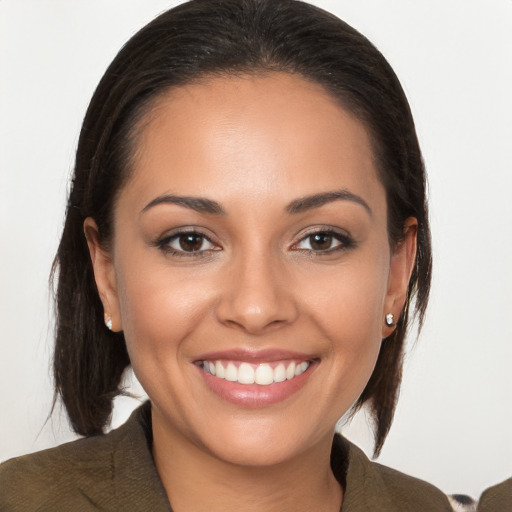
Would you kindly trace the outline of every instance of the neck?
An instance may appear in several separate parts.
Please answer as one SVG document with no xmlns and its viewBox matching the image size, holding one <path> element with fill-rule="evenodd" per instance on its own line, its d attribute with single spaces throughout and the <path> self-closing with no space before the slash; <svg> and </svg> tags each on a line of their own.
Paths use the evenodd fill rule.
<svg viewBox="0 0 512 512">
<path fill-rule="evenodd" d="M 308 512 L 312 510 L 321 510 L 327 512 L 340 512 L 343 491 L 330 469 L 330 457 L 332 437 L 328 437 L 293 459 L 276 464 L 263 466 L 244 466 L 227 462 L 206 452 L 194 444 L 182 438 L 178 438 L 171 432 L 154 423 L 153 430 L 153 453 L 156 466 L 174 512 L 223 512 L 227 510 L 244 510 L 244 512 L 259 512 L 263 509 L 267 512 Z"/>
</svg>

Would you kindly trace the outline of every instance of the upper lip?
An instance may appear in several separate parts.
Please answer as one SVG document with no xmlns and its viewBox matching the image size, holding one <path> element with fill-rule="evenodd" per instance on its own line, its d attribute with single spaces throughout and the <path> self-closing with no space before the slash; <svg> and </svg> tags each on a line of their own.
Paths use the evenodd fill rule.
<svg viewBox="0 0 512 512">
<path fill-rule="evenodd" d="M 209 360 L 207 361 L 220 360 L 226 360 L 252 362 L 271 362 L 284 360 L 307 361 L 315 359 L 315 356 L 309 354 L 278 349 L 265 349 L 261 350 L 241 349 L 232 349 L 229 350 L 210 352 L 203 354 L 196 358 L 196 361 Z"/>
</svg>

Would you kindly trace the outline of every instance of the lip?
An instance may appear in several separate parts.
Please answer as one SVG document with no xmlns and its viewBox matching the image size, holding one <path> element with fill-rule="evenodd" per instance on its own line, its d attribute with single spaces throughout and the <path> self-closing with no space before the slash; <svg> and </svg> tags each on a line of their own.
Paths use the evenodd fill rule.
<svg viewBox="0 0 512 512">
<path fill-rule="evenodd" d="M 290 351 L 271 349 L 260 350 L 240 349 L 211 352 L 203 354 L 196 358 L 196 362 L 203 360 L 224 360 L 243 361 L 255 363 L 261 362 L 264 363 L 269 363 L 277 361 L 290 359 L 302 361 L 308 361 L 317 359 L 316 355 Z"/>
<path fill-rule="evenodd" d="M 209 390 L 225 401 L 246 408 L 261 408 L 281 402 L 289 398 L 303 388 L 320 362 L 317 357 L 302 353 L 270 349 L 266 350 L 238 350 L 221 351 L 202 354 L 194 363 L 199 373 Z M 237 362 L 262 363 L 269 363 L 286 360 L 303 361 L 311 362 L 308 369 L 303 373 L 290 380 L 286 380 L 282 382 L 275 382 L 269 385 L 243 384 L 222 379 L 205 372 L 198 363 L 204 360 L 229 360 Z"/>
</svg>

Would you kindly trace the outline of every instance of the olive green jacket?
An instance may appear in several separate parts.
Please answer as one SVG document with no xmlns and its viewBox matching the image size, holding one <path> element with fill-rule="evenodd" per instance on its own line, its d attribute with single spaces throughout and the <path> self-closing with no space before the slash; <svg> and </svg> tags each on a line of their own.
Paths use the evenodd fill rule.
<svg viewBox="0 0 512 512">
<path fill-rule="evenodd" d="M 86 438 L 37 453 L 9 460 L 0 466 L 0 512 L 69 511 L 76 512 L 103 511 L 172 512 L 169 502 L 153 462 L 150 446 L 151 442 L 150 406 L 148 402 L 133 413 L 129 420 L 121 427 L 103 436 Z M 342 512 L 451 512 L 451 508 L 445 495 L 432 485 L 370 461 L 361 450 L 337 434 L 334 439 L 331 460 L 333 471 L 345 490 Z"/>
<path fill-rule="evenodd" d="M 478 506 L 478 512 L 512 512 L 512 477 L 499 484 L 491 487 L 484 492 L 480 498 Z"/>
</svg>

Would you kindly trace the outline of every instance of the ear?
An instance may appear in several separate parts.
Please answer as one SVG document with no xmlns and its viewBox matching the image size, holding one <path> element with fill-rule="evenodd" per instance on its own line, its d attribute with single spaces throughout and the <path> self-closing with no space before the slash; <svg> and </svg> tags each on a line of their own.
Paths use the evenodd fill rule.
<svg viewBox="0 0 512 512">
<path fill-rule="evenodd" d="M 416 261 L 417 241 L 417 233 L 418 223 L 416 218 L 407 218 L 404 224 L 404 237 L 395 247 L 391 256 L 390 269 L 388 280 L 388 286 L 383 315 L 383 320 L 382 339 L 390 336 L 395 329 L 395 325 L 388 326 L 384 320 L 386 314 L 391 313 L 394 317 L 396 323 L 400 316 L 404 307 L 407 295 L 410 278 Z"/>
<path fill-rule="evenodd" d="M 109 317 L 112 323 L 111 330 L 117 332 L 122 330 L 122 325 L 119 304 L 115 271 L 112 259 L 110 253 L 101 246 L 99 239 L 99 231 L 96 223 L 93 218 L 89 217 L 85 219 L 83 227 L 87 242 L 94 272 L 95 280 L 101 301 L 103 305 L 106 322 Z"/>
</svg>

